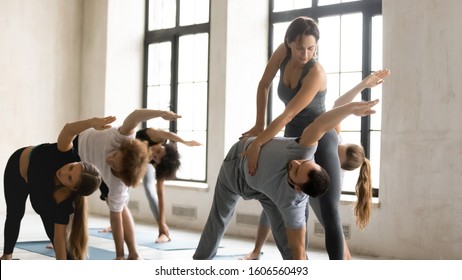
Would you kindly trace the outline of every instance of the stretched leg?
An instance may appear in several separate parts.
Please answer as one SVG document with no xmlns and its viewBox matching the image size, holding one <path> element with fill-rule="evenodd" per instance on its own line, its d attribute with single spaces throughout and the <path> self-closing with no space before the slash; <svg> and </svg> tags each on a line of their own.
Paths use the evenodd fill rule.
<svg viewBox="0 0 462 280">
<path fill-rule="evenodd" d="M 347 243 L 345 237 L 344 240 L 344 260 L 352 260 L 352 256 L 351 256 Z"/>
<path fill-rule="evenodd" d="M 108 193 L 109 193 L 109 189 L 105 182 L 103 181 L 102 180 L 100 187 L 99 186 L 100 192 L 100 199 L 104 201 L 107 201 Z M 112 228 L 110 224 L 109 226 L 105 228 L 98 231 L 99 232 L 101 233 L 112 232 Z M 76 141 L 74 138 L 74 144 L 75 146 Z"/>
<path fill-rule="evenodd" d="M 344 254 L 343 259 L 346 260 L 351 260 L 352 258 L 351 254 L 348 247 L 345 237 L 344 235 L 343 237 Z M 312 205 L 313 210 L 317 213 L 319 213 L 321 212 L 320 208 L 319 203 L 314 203 L 314 205 Z M 324 228 L 324 223 L 321 216 L 318 216 L 319 221 Z M 307 206 L 307 212 L 309 208 Z M 308 239 L 307 237 L 307 241 L 308 243 Z M 307 234 L 308 236 L 308 231 Z"/>
<path fill-rule="evenodd" d="M 339 211 L 339 206 L 341 191 L 341 181 L 340 166 L 338 156 L 338 137 L 333 129 L 323 136 L 318 143 L 318 148 L 315 154 L 315 161 L 326 170 L 330 177 L 330 183 L 329 190 L 323 195 L 318 198 L 311 198 L 310 196 L 309 202 L 319 220 L 324 222 L 326 248 L 330 259 L 343 259 L 344 252 L 343 233 Z"/>
<path fill-rule="evenodd" d="M 4 195 L 6 203 L 6 217 L 4 229 L 4 244 L 2 260 L 12 259 L 14 247 L 15 247 L 19 234 L 21 221 L 24 215 L 26 206 L 26 201 L 29 193 L 27 184 L 21 176 L 19 170 L 19 163 L 20 155 L 24 149 L 20 149 L 12 155 L 7 163 L 4 174 Z"/>
<path fill-rule="evenodd" d="M 135 237 L 134 222 L 130 211 L 127 206 L 124 206 L 122 213 L 123 226 L 124 240 L 127 246 L 128 250 L 128 255 L 127 259 L 132 260 L 136 260 L 141 259 L 141 258 L 137 250 L 136 238 Z"/>
<path fill-rule="evenodd" d="M 145 175 L 143 179 L 143 184 L 147 199 L 152 213 L 155 219 L 158 220 L 160 216 L 158 206 L 158 200 L 157 195 L 155 189 L 155 170 L 152 164 L 148 164 L 148 166 Z"/>
<path fill-rule="evenodd" d="M 47 235 L 51 242 L 51 246 L 53 246 L 54 238 L 54 222 L 50 219 L 44 216 L 45 215 L 40 215 L 41 220 Z"/>
<path fill-rule="evenodd" d="M 161 198 L 163 207 L 163 181 L 156 183 L 155 174 L 155 170 L 152 164 L 148 164 L 147 170 L 143 179 L 143 184 L 147 199 L 152 213 L 156 221 L 159 228 L 158 236 L 155 242 L 157 243 L 161 243 L 170 241 L 170 237 L 169 235 L 168 228 L 165 222 L 165 213 L 161 209 Z M 160 197 L 157 193 L 161 193 Z"/>
<path fill-rule="evenodd" d="M 208 219 L 202 232 L 200 240 L 196 250 L 193 256 L 193 259 L 198 260 L 207 260 L 213 259 L 217 252 L 219 244 L 225 232 L 234 213 L 236 205 L 240 197 L 239 195 L 227 188 L 223 182 L 220 179 L 221 176 L 221 171 L 216 185 L 214 197 Z"/>
<path fill-rule="evenodd" d="M 257 229 L 257 231 L 255 243 L 253 251 L 248 254 L 241 259 L 244 260 L 258 260 L 260 257 L 262 248 L 266 241 L 269 236 L 271 229 L 268 218 L 267 217 L 264 211 L 262 211 Z"/>
</svg>

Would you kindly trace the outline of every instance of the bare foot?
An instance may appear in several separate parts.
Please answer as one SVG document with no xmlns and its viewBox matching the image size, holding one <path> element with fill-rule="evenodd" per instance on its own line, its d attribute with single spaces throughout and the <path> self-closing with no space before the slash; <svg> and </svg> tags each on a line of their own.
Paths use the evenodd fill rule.
<svg viewBox="0 0 462 280">
<path fill-rule="evenodd" d="M 238 259 L 240 260 L 259 260 L 260 258 L 260 253 L 252 252 L 250 253 L 245 256 L 241 258 Z"/>
<path fill-rule="evenodd" d="M 133 255 L 129 255 L 127 258 L 127 260 L 143 260 L 143 258 L 137 254 Z"/>
<path fill-rule="evenodd" d="M 172 240 L 165 234 L 160 234 L 158 238 L 156 239 L 155 243 L 164 243 L 169 242 Z"/>
<path fill-rule="evenodd" d="M 12 254 L 5 254 L 7 255 L 2 255 L 0 259 L 3 260 L 12 260 Z"/>
<path fill-rule="evenodd" d="M 109 227 L 102 229 L 97 232 L 102 233 L 112 232 L 112 229 L 109 225 Z"/>
<path fill-rule="evenodd" d="M 49 249 L 54 249 L 53 245 L 54 244 L 50 243 L 46 245 L 46 248 Z"/>
</svg>

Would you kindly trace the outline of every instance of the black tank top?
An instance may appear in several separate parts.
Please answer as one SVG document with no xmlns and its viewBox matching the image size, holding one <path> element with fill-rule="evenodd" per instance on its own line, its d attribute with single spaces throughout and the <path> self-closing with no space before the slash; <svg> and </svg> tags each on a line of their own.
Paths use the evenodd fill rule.
<svg viewBox="0 0 462 280">
<path fill-rule="evenodd" d="M 286 126 L 284 136 L 287 137 L 297 137 L 301 136 L 303 129 L 311 123 L 316 118 L 325 111 L 325 96 L 327 92 L 327 88 L 323 91 L 319 91 L 309 105 L 302 109 Z M 302 82 L 310 70 L 318 61 L 314 58 L 313 58 L 305 64 L 304 68 L 300 76 L 297 86 L 293 89 L 286 86 L 283 81 L 284 77 L 284 72 L 287 64 L 290 59 L 290 55 L 288 55 L 281 64 L 280 69 L 280 78 L 278 86 L 278 96 L 282 100 L 286 106 L 298 92 L 302 86 Z"/>
</svg>

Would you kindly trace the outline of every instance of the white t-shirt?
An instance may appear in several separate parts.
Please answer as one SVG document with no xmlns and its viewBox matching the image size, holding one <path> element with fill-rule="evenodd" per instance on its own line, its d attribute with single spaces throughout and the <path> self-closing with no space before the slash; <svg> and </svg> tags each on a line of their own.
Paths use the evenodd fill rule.
<svg viewBox="0 0 462 280">
<path fill-rule="evenodd" d="M 129 200 L 128 187 L 124 184 L 122 180 L 116 177 L 112 174 L 110 166 L 106 162 L 107 155 L 120 147 L 120 146 L 125 140 L 134 138 L 135 134 L 127 136 L 121 134 L 118 130 L 118 128 L 112 128 L 100 131 L 90 128 L 79 134 L 78 143 L 78 149 L 81 160 L 89 162 L 95 165 L 99 170 L 105 183 L 108 186 L 109 190 L 107 201 L 110 211 L 115 212 L 121 212 Z"/>
</svg>

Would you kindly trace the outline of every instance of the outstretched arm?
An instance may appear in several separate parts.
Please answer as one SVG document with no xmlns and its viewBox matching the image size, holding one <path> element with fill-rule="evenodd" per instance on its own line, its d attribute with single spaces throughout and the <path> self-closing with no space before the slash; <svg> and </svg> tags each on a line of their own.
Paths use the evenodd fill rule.
<svg viewBox="0 0 462 280">
<path fill-rule="evenodd" d="M 170 237 L 169 233 L 169 229 L 166 223 L 165 214 L 165 207 L 164 186 L 164 179 L 159 179 L 156 183 L 156 189 L 158 198 L 159 216 L 157 222 L 159 229 L 159 234 L 158 238 L 155 242 L 164 242 L 169 241 Z M 166 240 L 162 239 L 164 238 L 168 239 Z"/>
<path fill-rule="evenodd" d="M 346 104 L 335 108 L 322 114 L 317 118 L 309 126 L 305 128 L 303 132 L 299 142 L 301 145 L 309 147 L 315 145 L 320 138 L 327 132 L 335 128 L 344 119 L 348 116 L 352 114 L 359 116 L 366 116 L 375 113 L 375 111 L 371 109 L 380 101 L 377 99 L 373 101 L 351 102 Z"/>
<path fill-rule="evenodd" d="M 78 121 L 66 124 L 61 131 L 58 137 L 57 145 L 59 150 L 64 152 L 70 150 L 73 146 L 72 142 L 75 136 L 89 128 L 93 128 L 97 130 L 101 130 L 106 129 L 111 127 L 110 123 L 114 122 L 116 119 L 116 117 L 112 116 L 101 118 L 93 118 L 85 120 Z"/>
<path fill-rule="evenodd" d="M 383 83 L 385 78 L 387 78 L 390 74 L 390 69 L 385 69 L 383 70 L 377 71 L 371 74 L 350 90 L 344 94 L 339 97 L 334 103 L 334 108 L 348 103 L 352 101 L 361 91 L 367 88 L 371 88 Z"/>
<path fill-rule="evenodd" d="M 166 120 L 170 121 L 174 121 L 181 117 L 181 116 L 171 111 L 154 110 L 148 109 L 137 109 L 126 117 L 122 125 L 119 129 L 119 132 L 123 135 L 130 135 L 134 133 L 136 128 L 140 123 L 148 120 L 154 118 L 161 117 Z"/>
<path fill-rule="evenodd" d="M 165 131 L 152 128 L 148 128 L 146 131 L 147 136 L 154 142 L 163 142 L 167 140 L 173 141 L 179 143 L 181 143 L 188 146 L 199 146 L 203 144 L 193 140 L 185 140 L 181 137 L 175 133 L 169 131 Z"/>
</svg>

